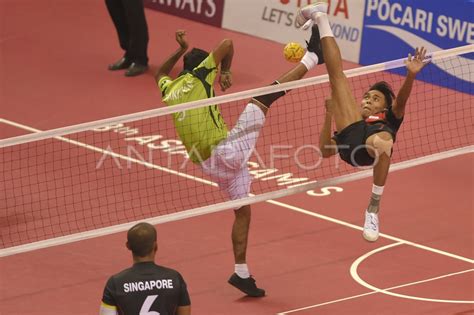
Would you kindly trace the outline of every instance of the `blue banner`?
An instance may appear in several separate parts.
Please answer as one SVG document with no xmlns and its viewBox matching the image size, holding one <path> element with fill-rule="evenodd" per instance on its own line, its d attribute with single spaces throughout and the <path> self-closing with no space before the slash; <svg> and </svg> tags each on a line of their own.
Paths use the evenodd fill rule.
<svg viewBox="0 0 474 315">
<path fill-rule="evenodd" d="M 360 59 L 360 64 L 367 65 L 405 57 L 409 53 L 413 53 L 416 47 L 424 46 L 430 52 L 461 46 L 474 43 L 474 1 L 452 0 L 447 1 L 435 0 L 367 0 L 365 3 L 363 32 Z M 447 76 L 450 80 L 443 80 L 443 86 L 473 94 L 472 84 L 466 76 L 460 75 L 461 71 L 440 65 L 428 65 L 427 72 L 434 74 Z M 461 56 L 461 64 L 472 62 L 473 54 Z M 421 80 L 431 82 L 430 78 L 422 75 Z M 405 74 L 405 69 L 399 69 L 394 72 Z M 439 85 L 439 76 L 436 80 Z"/>
</svg>

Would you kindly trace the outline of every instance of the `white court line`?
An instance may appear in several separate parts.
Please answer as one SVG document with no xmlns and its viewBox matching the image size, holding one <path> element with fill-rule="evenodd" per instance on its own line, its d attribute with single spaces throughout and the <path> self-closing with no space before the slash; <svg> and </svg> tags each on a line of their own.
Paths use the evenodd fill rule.
<svg viewBox="0 0 474 315">
<path fill-rule="evenodd" d="M 163 223 L 234 208 L 251 203 L 267 201 L 267 202 L 293 211 L 312 216 L 327 221 L 361 231 L 362 227 L 347 222 L 323 215 L 315 213 L 305 209 L 274 200 L 267 200 L 271 198 L 277 198 L 289 195 L 289 193 L 301 192 L 330 183 L 340 183 L 371 176 L 372 172 L 371 170 L 361 172 L 340 177 L 340 180 L 321 181 L 320 182 L 263 194 L 238 200 L 225 202 L 218 204 L 147 219 L 150 224 L 159 224 Z M 91 238 L 125 231 L 141 220 L 132 222 L 55 238 L 7 248 L 0 250 L 0 257 L 2 257 L 53 246 L 60 245 Z M 104 154 L 113 154 L 114 157 L 126 160 L 172 174 L 213 186 L 217 186 L 217 184 L 207 180 L 183 173 L 150 163 L 135 159 L 63 137 L 55 137 L 55 139 L 72 144 Z M 474 145 L 462 149 L 408 161 L 403 162 L 392 165 L 390 171 L 408 168 L 414 166 L 459 155 L 473 152 Z M 437 249 L 419 244 L 381 233 L 379 236 L 392 240 L 459 260 L 474 263 L 474 260 Z M 41 132 L 41 130 L 5 119 L 0 118 L 0 122 L 22 129 L 34 132 Z"/>
<path fill-rule="evenodd" d="M 397 237 L 382 233 L 380 233 L 379 236 L 390 240 L 412 246 L 421 249 L 460 260 L 473 264 L 474 264 L 474 260 L 468 258 L 453 254 L 440 250 L 430 247 L 402 239 Z M 297 207 L 287 204 L 281 203 L 277 201 L 272 201 L 271 203 L 287 208 L 291 210 L 315 217 L 354 229 L 358 230 L 363 231 L 363 227 L 358 226 L 347 222 L 330 217 L 316 213 Z"/>
<path fill-rule="evenodd" d="M 417 281 L 403 284 L 383 289 L 378 289 L 377 291 L 373 291 L 361 294 L 338 299 L 325 302 L 300 308 L 277 313 L 277 315 L 281 315 L 288 314 L 315 308 L 323 306 L 337 303 L 362 297 L 379 293 L 383 291 L 388 291 L 411 286 L 419 284 L 437 280 L 454 276 L 474 271 L 474 269 L 469 269 L 461 271 L 435 277 Z M 474 301 L 465 301 L 468 303 L 474 303 Z M 395 245 L 399 245 L 397 242 Z"/>
<path fill-rule="evenodd" d="M 361 256 L 357 259 L 353 263 L 350 268 L 350 273 L 353 279 L 362 286 L 374 291 L 380 293 L 400 298 L 416 300 L 429 302 L 446 303 L 472 304 L 474 304 L 474 301 L 458 300 L 453 300 L 435 299 L 406 295 L 390 292 L 387 290 L 378 288 L 368 283 L 361 278 L 358 273 L 358 268 L 361 263 L 366 259 L 371 256 L 375 254 L 396 246 L 403 245 L 403 243 L 399 242 L 380 247 L 369 252 Z M 421 283 L 428 282 L 426 279 L 421 281 L 413 282 L 413 284 L 417 284 Z M 444 276 L 433 278 L 434 279 L 439 279 L 444 278 Z M 473 271 L 474 269 L 471 269 L 467 271 Z"/>
</svg>

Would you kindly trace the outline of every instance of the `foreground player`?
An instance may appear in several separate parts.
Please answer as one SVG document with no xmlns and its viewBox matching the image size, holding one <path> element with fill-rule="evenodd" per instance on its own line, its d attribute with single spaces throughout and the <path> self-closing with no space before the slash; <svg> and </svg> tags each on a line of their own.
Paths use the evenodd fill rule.
<svg viewBox="0 0 474 315">
<path fill-rule="evenodd" d="M 366 166 L 373 165 L 373 184 L 372 193 L 366 213 L 363 235 L 367 241 L 376 241 L 379 235 L 379 223 L 378 219 L 379 205 L 388 174 L 393 143 L 397 132 L 403 120 L 407 100 L 410 94 L 416 76 L 428 62 L 425 58 L 426 50 L 417 48 L 413 57 L 409 55 L 406 62 L 407 76 L 396 98 L 390 86 L 385 82 L 379 82 L 373 85 L 365 94 L 360 107 L 356 102 L 347 79 L 343 73 L 341 55 L 328 21 L 327 11 L 328 7 L 326 0 L 302 8 L 298 13 L 297 19 L 299 26 L 308 27 L 312 21 L 317 24 L 319 28 L 324 57 L 330 81 L 332 93 L 331 99 L 326 102 L 327 112 L 325 122 L 320 137 L 320 147 L 324 157 L 328 157 L 339 153 L 342 160 L 354 166 Z M 335 136 L 331 139 L 331 118 L 334 118 L 337 131 Z"/>
<path fill-rule="evenodd" d="M 247 166 L 247 162 L 255 146 L 260 130 L 264 123 L 266 114 L 271 104 L 286 93 L 284 91 L 252 98 L 240 116 L 234 128 L 229 132 L 217 105 L 196 109 L 174 114 L 174 122 L 178 133 L 188 152 L 190 159 L 195 163 L 199 164 L 205 173 L 211 176 L 230 200 L 234 200 L 247 197 L 250 191 L 251 177 Z M 188 47 L 184 31 L 177 31 L 176 39 L 180 47 L 160 68 L 155 77 L 162 93 L 163 100 L 168 106 L 214 97 L 213 85 L 220 64 L 220 84 L 223 91 L 232 85 L 232 77 L 230 71 L 233 54 L 233 45 L 230 39 L 223 40 L 210 54 L 202 50 L 194 49 L 184 56 L 184 71 L 173 81 L 168 75 L 175 64 L 186 51 Z M 254 280 L 250 275 L 246 260 L 246 255 L 251 214 L 250 204 L 235 210 L 235 218 L 232 230 L 232 239 L 235 264 L 235 272 L 227 282 L 253 298 L 265 296 L 265 291 L 257 287 Z M 320 50 L 319 34 L 315 26 L 308 46 L 308 50 L 300 63 L 272 84 L 277 84 L 300 79 L 311 69 L 322 62 L 322 54 Z"/>
<path fill-rule="evenodd" d="M 186 284 L 182 277 L 177 271 L 157 265 L 154 261 L 157 250 L 157 240 L 156 229 L 148 223 L 138 223 L 128 230 L 126 247 L 132 252 L 134 265 L 109 278 L 104 291 L 99 315 L 128 315 L 147 314 L 176 315 L 190 315 L 190 300 Z"/>
</svg>

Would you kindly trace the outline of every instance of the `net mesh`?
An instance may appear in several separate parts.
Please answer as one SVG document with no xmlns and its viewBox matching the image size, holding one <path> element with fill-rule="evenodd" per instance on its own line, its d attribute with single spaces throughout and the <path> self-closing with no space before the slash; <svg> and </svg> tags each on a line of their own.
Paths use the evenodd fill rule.
<svg viewBox="0 0 474 315">
<path fill-rule="evenodd" d="M 214 180 L 203 173 L 200 167 L 187 159 L 186 151 L 176 132 L 171 115 L 155 116 L 130 122 L 121 122 L 97 127 L 93 129 L 16 145 L 3 146 L 0 150 L 0 161 L 2 173 L 0 180 L 0 249 L 109 226 L 173 213 L 226 201 L 227 197 L 218 188 Z M 320 84 L 312 84 L 295 89 L 273 104 L 260 133 L 255 150 L 248 163 L 248 169 L 253 177 L 251 193 L 259 194 L 290 188 L 296 185 L 327 179 L 359 171 L 343 162 L 336 156 L 323 160 L 318 150 L 319 134 L 325 116 L 324 101 L 331 94 L 328 82 Z M 397 136 L 392 162 L 394 163 L 466 146 L 472 145 L 473 105 L 472 60 L 452 56 L 435 61 L 419 74 L 409 100 L 404 122 Z M 358 101 L 375 81 L 388 81 L 397 92 L 405 78 L 395 70 L 359 75 L 349 79 L 355 96 Z M 233 127 L 248 101 L 248 97 L 220 104 L 221 112 L 229 127 Z M 455 79 L 440 68 L 469 77 L 468 81 Z"/>
</svg>

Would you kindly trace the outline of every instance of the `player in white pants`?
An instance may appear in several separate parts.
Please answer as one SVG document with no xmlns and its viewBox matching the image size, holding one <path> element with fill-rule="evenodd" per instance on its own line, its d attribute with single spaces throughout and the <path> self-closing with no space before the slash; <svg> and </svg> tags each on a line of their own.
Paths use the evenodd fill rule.
<svg viewBox="0 0 474 315">
<path fill-rule="evenodd" d="M 252 98 L 240 116 L 234 128 L 229 132 L 217 105 L 190 110 L 174 114 L 174 125 L 192 161 L 197 164 L 215 181 L 230 200 L 234 200 L 247 197 L 250 191 L 251 179 L 247 163 L 256 143 L 260 131 L 264 124 L 266 115 L 272 103 L 287 92 L 282 91 Z M 232 84 L 230 69 L 233 54 L 232 41 L 227 39 L 223 41 L 210 53 L 195 48 L 185 55 L 188 46 L 184 31 L 176 31 L 176 39 L 180 46 L 160 67 L 155 77 L 162 93 L 163 100 L 167 105 L 171 106 L 214 96 L 213 85 L 220 65 L 220 82 L 223 90 L 228 88 Z M 246 256 L 251 215 L 250 204 L 234 210 L 235 218 L 232 230 L 232 239 L 235 265 L 234 272 L 228 281 L 233 286 L 250 296 L 261 297 L 265 295 L 265 291 L 257 287 L 254 280 L 251 276 L 246 261 Z M 315 26 L 305 54 L 300 63 L 272 84 L 277 84 L 300 79 L 311 69 L 323 62 L 318 28 Z M 169 75 L 172 68 L 184 54 L 184 71 L 174 81 Z"/>
</svg>

